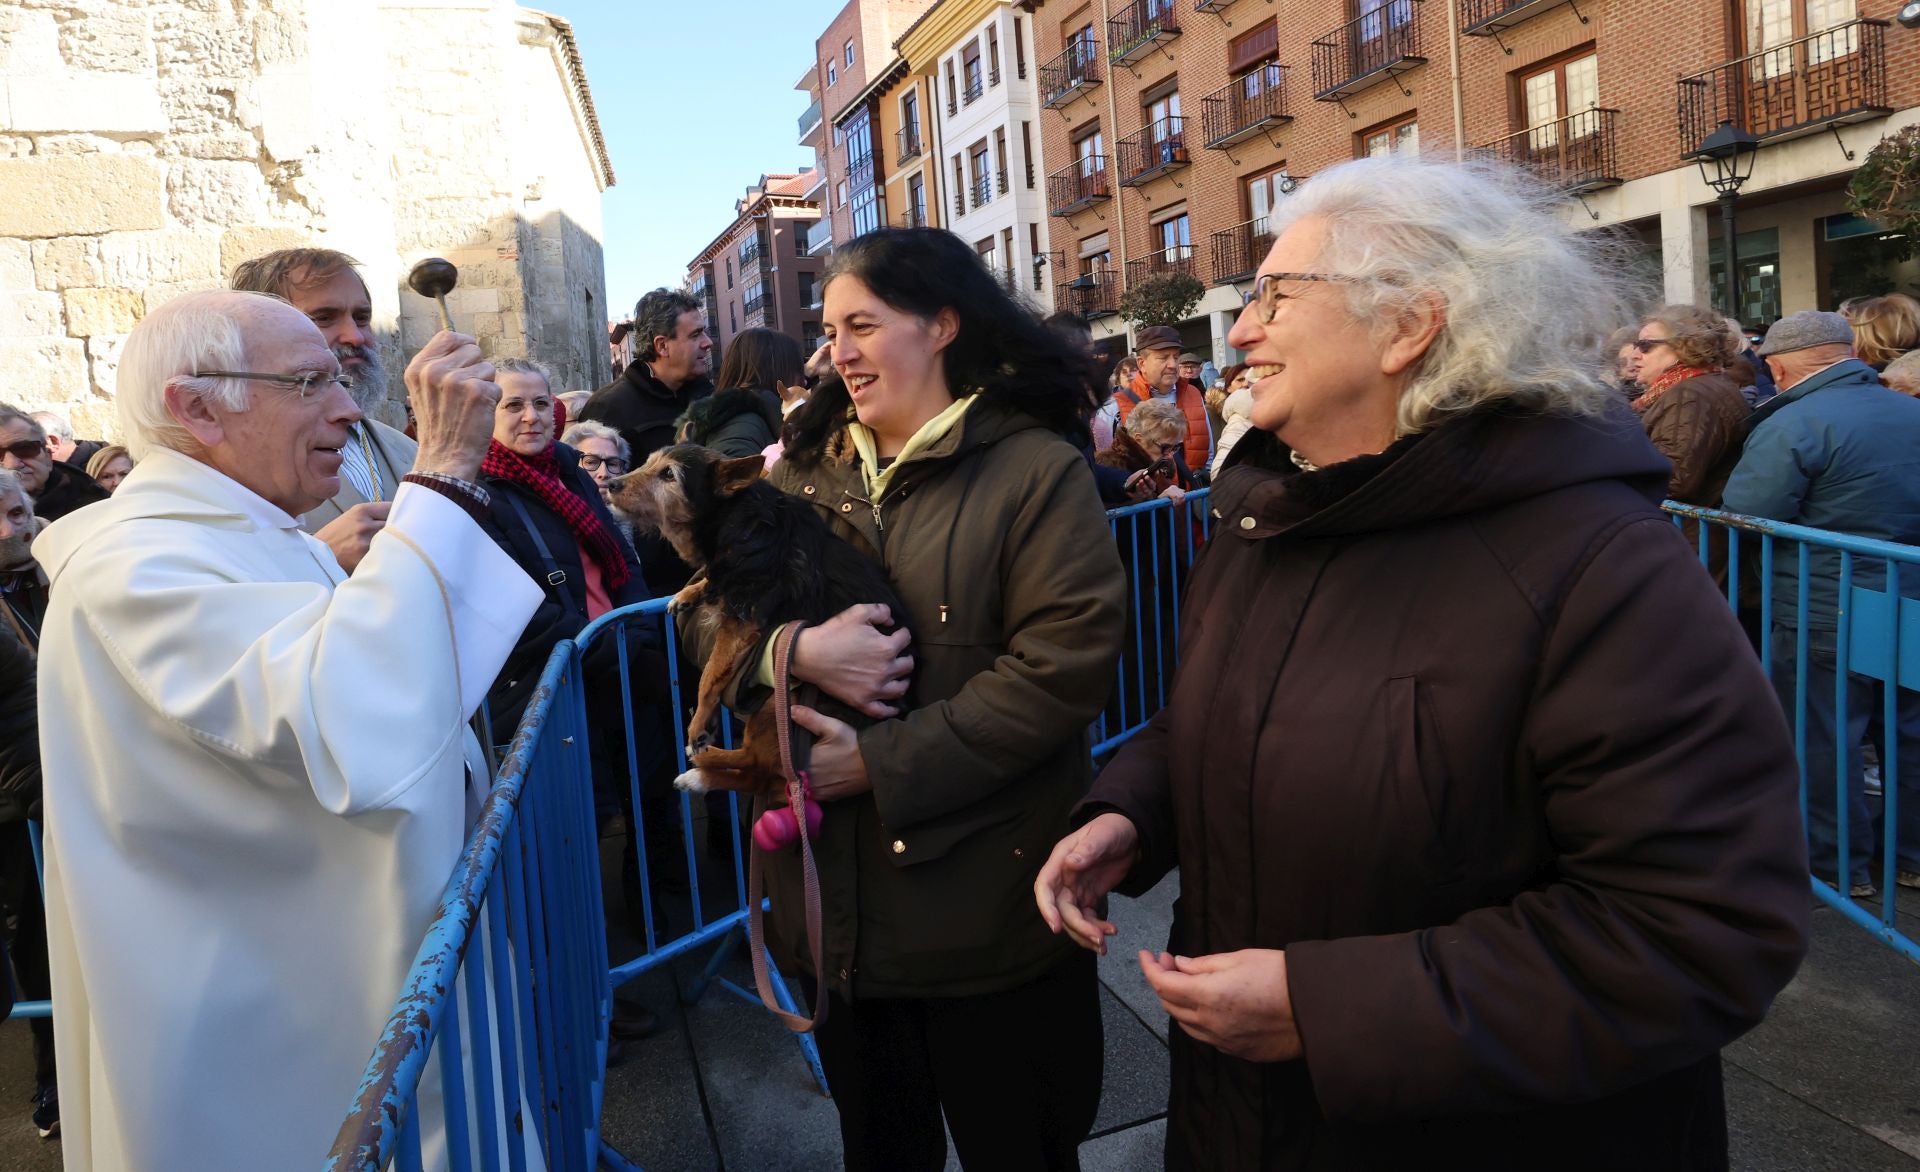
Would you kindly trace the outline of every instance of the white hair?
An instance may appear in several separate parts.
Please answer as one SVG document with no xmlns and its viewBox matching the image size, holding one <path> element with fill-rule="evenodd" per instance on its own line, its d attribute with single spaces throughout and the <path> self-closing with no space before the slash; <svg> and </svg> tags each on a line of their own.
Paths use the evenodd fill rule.
<svg viewBox="0 0 1920 1172">
<path fill-rule="evenodd" d="M 46 436 L 56 437 L 65 442 L 71 443 L 74 438 L 72 426 L 64 416 L 50 411 L 39 411 L 32 414 L 32 419 L 39 424 Z"/>
<path fill-rule="evenodd" d="M 591 421 L 582 421 L 570 424 L 561 438 L 560 442 L 569 446 L 577 447 L 580 440 L 597 439 L 610 441 L 614 443 L 620 458 L 624 461 L 630 460 L 631 456 L 630 446 L 617 430 L 604 424 Z"/>
<path fill-rule="evenodd" d="M 1339 283 L 1352 313 L 1381 336 L 1400 319 L 1438 298 L 1445 322 L 1402 390 L 1396 428 L 1401 436 L 1427 431 L 1449 415 L 1502 401 L 1569 413 L 1599 414 L 1619 398 L 1599 377 L 1602 344 L 1617 323 L 1635 316 L 1627 243 L 1612 233 L 1575 230 L 1555 212 L 1564 197 L 1520 169 L 1489 161 L 1461 163 L 1400 155 L 1350 161 L 1319 172 L 1273 210 L 1273 235 L 1310 216 L 1324 219 L 1329 234 L 1315 268 L 1353 278 Z"/>
<path fill-rule="evenodd" d="M 16 471 L 0 468 L 0 502 L 4 502 L 17 494 L 25 504 L 31 518 L 34 505 L 31 496 L 26 492 L 24 482 Z"/>
<path fill-rule="evenodd" d="M 117 376 L 116 409 L 131 457 L 138 462 L 157 447 L 188 452 L 194 445 L 193 438 L 169 413 L 164 396 L 169 385 L 203 395 L 230 412 L 242 412 L 251 404 L 244 380 L 191 377 L 193 371 L 206 369 L 247 370 L 248 354 L 241 321 L 259 306 L 286 304 L 281 300 L 260 294 L 225 290 L 188 292 L 164 304 L 139 322 L 125 340 Z"/>
</svg>

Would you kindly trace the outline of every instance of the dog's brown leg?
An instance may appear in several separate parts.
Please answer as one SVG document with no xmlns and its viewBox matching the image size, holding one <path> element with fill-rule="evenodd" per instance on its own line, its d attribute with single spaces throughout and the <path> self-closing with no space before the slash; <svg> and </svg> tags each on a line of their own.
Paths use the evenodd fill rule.
<svg viewBox="0 0 1920 1172">
<path fill-rule="evenodd" d="M 682 611 L 691 609 L 698 606 L 704 598 L 708 584 L 704 572 L 695 577 L 670 600 L 668 607 L 669 613 L 677 614 Z"/>
<path fill-rule="evenodd" d="M 700 677 L 695 710 L 689 722 L 687 751 L 690 758 L 712 743 L 708 730 L 718 714 L 725 685 L 752 652 L 758 642 L 759 630 L 751 625 L 723 617 L 719 622 L 710 654 Z"/>
<path fill-rule="evenodd" d="M 678 787 L 695 793 L 711 789 L 779 793 L 781 777 L 774 715 L 770 701 L 750 717 L 742 731 L 740 747 L 730 749 L 707 747 L 690 756 L 688 771 L 675 780 Z"/>
</svg>

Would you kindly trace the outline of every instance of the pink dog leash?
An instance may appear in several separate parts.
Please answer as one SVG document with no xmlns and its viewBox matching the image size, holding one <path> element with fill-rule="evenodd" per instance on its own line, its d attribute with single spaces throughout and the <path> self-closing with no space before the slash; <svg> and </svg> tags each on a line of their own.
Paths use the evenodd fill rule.
<svg viewBox="0 0 1920 1172">
<path fill-rule="evenodd" d="M 751 848 L 748 883 L 749 939 L 756 988 L 765 1005 L 794 1032 L 810 1032 L 825 1020 L 827 1010 L 826 981 L 820 891 L 807 814 L 810 786 L 806 773 L 795 769 L 792 748 L 790 680 L 790 654 L 804 623 L 795 622 L 777 637 L 773 665 L 773 699 L 782 773 L 788 806 L 798 828 L 803 876 L 805 924 L 813 970 L 818 983 L 817 1002 L 812 1019 L 782 1009 L 773 991 L 763 928 L 763 878 L 761 872 L 762 847 L 756 842 Z"/>
</svg>

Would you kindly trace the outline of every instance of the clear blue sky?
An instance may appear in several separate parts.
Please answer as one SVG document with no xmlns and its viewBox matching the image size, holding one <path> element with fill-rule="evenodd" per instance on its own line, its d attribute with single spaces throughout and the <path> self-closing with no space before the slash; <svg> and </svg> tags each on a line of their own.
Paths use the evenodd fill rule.
<svg viewBox="0 0 1920 1172">
<path fill-rule="evenodd" d="M 655 286 L 680 284 L 692 257 L 732 221 L 734 201 L 764 172 L 794 171 L 812 163 L 812 151 L 799 145 L 797 120 L 808 99 L 792 87 L 813 60 L 814 42 L 846 0 L 622 0 L 550 0 L 532 5 L 568 19 L 574 27 L 617 182 L 603 196 L 607 292 L 610 312 L 624 318 L 640 295 Z"/>
</svg>

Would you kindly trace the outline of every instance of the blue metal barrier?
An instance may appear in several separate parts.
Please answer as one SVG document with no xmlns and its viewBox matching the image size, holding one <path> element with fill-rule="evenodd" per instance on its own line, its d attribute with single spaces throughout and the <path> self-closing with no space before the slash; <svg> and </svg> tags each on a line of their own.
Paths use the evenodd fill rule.
<svg viewBox="0 0 1920 1172">
<path fill-rule="evenodd" d="M 1818 898 L 1907 958 L 1920 963 L 1920 944 L 1899 929 L 1896 897 L 1902 875 L 1920 878 L 1920 548 L 1669 502 L 1665 506 L 1683 532 L 1691 529 L 1699 557 L 1723 583 L 1729 603 L 1742 617 L 1792 726 L 1800 769 L 1802 814 L 1808 830 L 1812 889 Z M 1875 750 L 1881 779 L 1876 796 L 1867 773 L 1862 746 Z M 1875 844 L 1873 797 L 1879 797 L 1879 843 Z"/>
<path fill-rule="evenodd" d="M 598 1136 L 613 988 L 704 946 L 714 949 L 686 997 L 695 1001 L 713 984 L 757 1007 L 760 998 L 719 973 L 746 936 L 745 844 L 737 795 L 725 795 L 726 856 L 699 864 L 696 831 L 705 813 L 686 793 L 673 793 L 688 888 L 683 900 L 660 901 L 648 865 L 645 781 L 659 766 L 649 755 L 648 733 L 664 734 L 677 772 L 685 768 L 680 655 L 667 654 L 667 721 L 661 730 L 637 729 L 628 633 L 635 624 L 661 622 L 669 600 L 661 598 L 604 615 L 554 651 L 358 1090 L 326 1168 L 375 1172 L 393 1157 L 401 1170 L 419 1168 L 424 1139 L 445 1133 L 448 1167 L 523 1170 L 537 1154 L 548 1169 L 633 1168 Z M 1091 730 L 1095 755 L 1109 753 L 1144 725 L 1164 701 L 1177 647 L 1178 603 L 1187 572 L 1211 530 L 1205 489 L 1178 505 L 1163 499 L 1109 512 L 1109 524 L 1129 569 L 1130 629 L 1116 680 L 1116 699 Z M 585 659 L 605 639 L 614 639 L 622 728 L 613 731 L 624 758 L 642 925 L 639 956 L 610 966 L 603 921 L 589 738 L 610 730 L 588 728 Z M 431 1054 L 441 1062 L 440 1103 L 423 1103 L 417 1094 Z M 826 1082 L 811 1036 L 799 1036 L 802 1054 L 822 1091 Z M 517 1132 L 511 1090 L 523 1087 L 532 1124 Z M 773 981 L 785 1009 L 796 1008 L 785 980 Z M 688 917 L 684 931 L 666 930 L 667 911 Z"/>
</svg>

